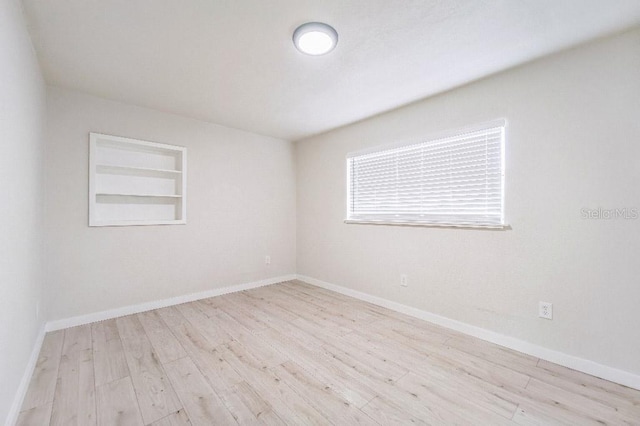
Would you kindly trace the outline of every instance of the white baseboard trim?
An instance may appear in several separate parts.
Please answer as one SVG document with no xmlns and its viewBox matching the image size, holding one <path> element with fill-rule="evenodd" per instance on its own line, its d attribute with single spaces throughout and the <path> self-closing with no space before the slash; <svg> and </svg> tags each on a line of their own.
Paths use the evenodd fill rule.
<svg viewBox="0 0 640 426">
<path fill-rule="evenodd" d="M 154 301 L 93 313 L 59 320 L 49 321 L 44 328 L 48 332 L 91 323 L 161 308 L 217 296 L 265 286 L 295 279 L 298 276 L 291 274 L 248 283 L 212 289 L 210 290 Z"/>
<path fill-rule="evenodd" d="M 445 327 L 514 350 L 610 381 L 640 390 L 640 376 L 623 370 L 618 369 L 541 346 L 479 327 L 438 315 L 399 303 L 306 276 L 298 274 L 297 279 L 306 283 L 349 296 Z"/>
<path fill-rule="evenodd" d="M 42 327 L 37 337 L 27 364 L 18 388 L 14 397 L 14 399 L 5 422 L 5 426 L 12 426 L 16 424 L 26 394 L 37 362 L 44 338 L 45 334 L 45 327 Z"/>
</svg>

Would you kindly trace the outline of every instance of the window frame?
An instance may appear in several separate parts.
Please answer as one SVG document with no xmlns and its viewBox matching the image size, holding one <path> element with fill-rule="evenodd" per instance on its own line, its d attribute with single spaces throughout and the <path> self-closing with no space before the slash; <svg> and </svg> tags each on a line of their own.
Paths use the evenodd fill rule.
<svg viewBox="0 0 640 426">
<path fill-rule="evenodd" d="M 453 130 L 448 130 L 421 137 L 369 148 L 348 153 L 345 160 L 346 168 L 346 216 L 344 223 L 353 224 L 391 225 L 429 227 L 462 228 L 494 229 L 501 230 L 510 229 L 505 217 L 506 165 L 505 159 L 506 155 L 505 148 L 508 128 L 506 119 L 499 119 Z M 406 218 L 390 219 L 352 217 L 352 208 L 353 202 L 350 160 L 356 157 L 426 143 L 434 143 L 440 140 L 464 135 L 470 133 L 502 127 L 502 135 L 500 143 L 500 219 L 500 223 L 460 222 L 451 222 L 432 220 L 411 220 Z"/>
</svg>

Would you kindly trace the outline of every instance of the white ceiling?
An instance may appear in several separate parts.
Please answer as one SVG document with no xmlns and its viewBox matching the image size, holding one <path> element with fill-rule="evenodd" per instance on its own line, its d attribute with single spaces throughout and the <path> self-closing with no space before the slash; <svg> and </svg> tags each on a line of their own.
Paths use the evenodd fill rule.
<svg viewBox="0 0 640 426">
<path fill-rule="evenodd" d="M 640 0 L 231 0 L 24 0 L 30 30 L 47 82 L 120 101 L 171 112 L 284 139 L 296 140 L 377 114 L 587 40 L 640 23 Z M 327 56 L 313 57 L 299 53 L 290 41 L 295 27 L 307 21 L 324 21 L 339 31 L 338 47 Z"/>
</svg>

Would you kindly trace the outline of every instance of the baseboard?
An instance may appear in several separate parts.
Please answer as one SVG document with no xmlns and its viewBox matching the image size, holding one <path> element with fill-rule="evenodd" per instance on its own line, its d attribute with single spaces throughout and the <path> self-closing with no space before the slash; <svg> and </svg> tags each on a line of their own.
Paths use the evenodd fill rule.
<svg viewBox="0 0 640 426">
<path fill-rule="evenodd" d="M 218 288 L 196 293 L 165 299 L 127 306 L 119 308 L 48 322 L 45 327 L 47 332 L 91 323 L 161 308 L 217 296 L 265 286 L 291 280 L 296 279 L 296 274 L 275 277 L 263 280 L 236 285 Z"/>
<path fill-rule="evenodd" d="M 14 397 L 14 399 L 5 422 L 5 426 L 12 426 L 16 423 L 33 374 L 39 355 L 45 335 L 45 328 L 42 327 L 37 337 L 27 364 L 18 388 Z"/>
<path fill-rule="evenodd" d="M 495 332 L 395 302 L 347 288 L 302 275 L 298 275 L 297 279 L 306 283 L 352 297 L 448 328 L 523 353 L 610 381 L 640 390 L 640 375 L 635 374 L 561 352 Z"/>
</svg>

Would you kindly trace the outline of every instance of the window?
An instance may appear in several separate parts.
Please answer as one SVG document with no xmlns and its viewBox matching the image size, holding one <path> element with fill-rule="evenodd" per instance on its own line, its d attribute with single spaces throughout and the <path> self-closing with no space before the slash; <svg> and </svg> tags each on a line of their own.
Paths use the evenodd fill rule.
<svg viewBox="0 0 640 426">
<path fill-rule="evenodd" d="M 410 224 L 473 227 L 504 227 L 504 159 L 505 121 L 500 121 L 426 140 L 352 154 L 347 157 L 348 196 L 347 201 L 347 223 Z"/>
</svg>

